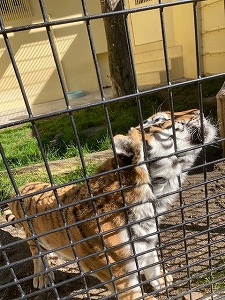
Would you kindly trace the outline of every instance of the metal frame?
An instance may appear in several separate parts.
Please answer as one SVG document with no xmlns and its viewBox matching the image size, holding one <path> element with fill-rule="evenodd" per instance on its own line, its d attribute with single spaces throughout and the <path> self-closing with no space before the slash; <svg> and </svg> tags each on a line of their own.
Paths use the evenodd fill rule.
<svg viewBox="0 0 225 300">
<path fill-rule="evenodd" d="M 43 0 L 39 0 L 39 3 L 43 18 L 43 22 L 17 27 L 5 28 L 0 15 L 0 34 L 3 35 L 5 42 L 21 91 L 28 114 L 28 118 L 1 125 L 0 129 L 8 128 L 27 123 L 31 123 L 33 131 L 36 137 L 46 169 L 51 187 L 45 190 L 53 190 L 59 207 L 51 211 L 60 210 L 66 231 L 71 244 L 77 245 L 72 242 L 69 230 L 70 226 L 66 223 L 66 219 L 61 206 L 57 193 L 58 186 L 55 185 L 48 161 L 45 155 L 35 121 L 45 118 L 65 114 L 69 117 L 76 142 L 78 146 L 80 158 L 84 173 L 84 179 L 74 181 L 75 184 L 85 180 L 90 194 L 90 198 L 85 200 L 91 202 L 97 216 L 94 217 L 97 221 L 99 228 L 98 218 L 103 215 L 98 215 L 93 200 L 100 196 L 93 196 L 89 181 L 97 175 L 88 176 L 85 161 L 81 148 L 75 122 L 72 115 L 74 111 L 96 106 L 103 106 L 107 122 L 108 131 L 112 140 L 112 130 L 107 105 L 108 103 L 128 100 L 135 97 L 137 101 L 137 107 L 140 123 L 142 123 L 142 114 L 140 102 L 140 97 L 165 90 L 168 91 L 170 106 L 172 112 L 174 111 L 173 104 L 173 89 L 194 83 L 198 83 L 199 101 L 199 109 L 203 112 L 202 82 L 214 78 L 218 78 L 225 75 L 225 73 L 204 77 L 201 76 L 201 71 L 198 20 L 198 1 L 190 0 L 179 0 L 175 2 L 163 2 L 160 0 L 157 5 L 150 5 L 133 9 L 127 9 L 124 5 L 124 10 L 112 12 L 105 14 L 89 15 L 87 9 L 85 0 L 81 0 L 83 11 L 83 17 L 71 18 L 54 21 L 49 21 Z M 105 98 L 103 86 L 90 24 L 91 20 L 107 17 L 117 14 L 124 14 L 127 18 L 129 14 L 151 9 L 160 9 L 160 15 L 167 80 L 165 85 L 154 88 L 150 90 L 140 91 L 137 82 L 128 25 L 126 25 L 127 34 L 133 71 L 135 78 L 135 93 L 121 97 L 110 99 Z M 176 243 L 183 242 L 186 266 L 181 266 L 171 273 L 175 273 L 186 269 L 186 278 L 174 283 L 174 288 L 182 284 L 187 284 L 187 290 L 171 296 L 167 288 L 163 299 L 179 299 L 183 296 L 200 289 L 192 284 L 193 279 L 209 274 L 209 281 L 205 283 L 201 284 L 201 289 L 208 288 L 208 299 L 224 299 L 225 296 L 221 294 L 216 296 L 217 292 L 214 291 L 213 286 L 216 282 L 225 280 L 225 272 L 221 278 L 213 279 L 213 273 L 216 269 L 220 270 L 223 266 L 213 266 L 211 261 L 221 255 L 221 253 L 213 254 L 212 249 L 216 242 L 211 239 L 212 231 L 218 230 L 222 230 L 224 224 L 219 224 L 211 229 L 210 224 L 210 218 L 216 213 L 211 213 L 209 208 L 210 202 L 215 196 L 208 196 L 208 188 L 209 184 L 217 180 L 225 178 L 222 174 L 217 178 L 209 179 L 206 171 L 206 167 L 211 164 L 206 162 L 205 144 L 203 150 L 204 161 L 203 165 L 204 173 L 204 181 L 187 186 L 180 186 L 179 192 L 180 206 L 170 209 L 161 215 L 180 212 L 181 216 L 181 223 L 172 225 L 168 230 L 181 228 L 182 238 L 177 239 Z M 57 112 L 44 114 L 39 116 L 34 116 L 23 83 L 8 37 L 8 33 L 34 29 L 37 28 L 45 28 L 48 36 L 64 97 L 67 108 Z M 59 58 L 54 45 L 52 33 L 50 27 L 56 25 L 77 22 L 84 21 L 86 26 L 100 91 L 102 100 L 97 103 L 84 105 L 72 108 L 69 101 Z M 197 74 L 197 78 L 183 82 L 175 83 L 171 82 L 168 60 L 167 45 L 164 16 L 164 8 L 176 5 L 182 5 L 192 2 L 195 30 Z M 21 261 L 11 262 L 7 256 L 7 247 L 18 246 L 21 242 L 20 240 L 6 245 L 0 245 L 0 251 L 5 262 L 4 266 L 0 267 L 0 272 L 8 268 L 13 276 L 13 281 L 1 286 L 0 289 L 6 289 L 14 285 L 18 288 L 21 296 L 15 299 L 30 299 L 35 296 L 39 295 L 41 296 L 43 292 L 51 290 L 55 299 L 80 299 L 75 297 L 84 296 L 88 299 L 92 299 L 90 291 L 94 288 L 103 288 L 103 282 L 90 287 L 88 281 L 89 272 L 85 273 L 80 265 L 79 259 L 76 260 L 80 274 L 75 277 L 62 282 L 57 283 L 51 282 L 51 286 L 43 290 L 37 291 L 33 290 L 28 294 L 25 293 L 22 287 L 23 282 L 33 278 L 32 274 L 24 278 L 18 279 L 14 269 L 20 265 L 31 261 L 32 257 L 27 257 Z M 206 217 L 206 229 L 199 234 L 207 233 L 207 240 L 206 244 L 208 253 L 208 258 L 199 259 L 198 263 L 208 260 L 208 270 L 194 276 L 191 274 L 190 270 L 196 263 L 192 263 L 189 257 L 190 252 L 188 248 L 189 241 L 194 235 L 190 237 L 187 234 L 187 228 L 193 220 L 190 221 L 185 218 L 185 209 L 199 204 L 205 205 L 206 211 L 206 215 L 194 219 L 194 221 L 200 221 Z M 11 170 L 4 153 L 4 150 L 0 143 L 0 152 L 15 191 L 16 196 L 8 200 L 3 202 L 3 204 L 13 201 L 20 201 L 23 208 L 25 217 L 22 219 L 27 221 L 35 239 L 42 235 L 36 235 L 31 223 L 31 217 L 27 216 L 22 200 L 23 198 L 20 194 Z M 158 248 L 160 252 L 163 269 L 170 260 L 164 253 L 169 247 L 173 247 L 175 242 L 167 243 L 163 242 L 161 235 L 166 233 L 168 228 L 159 228 L 155 234 L 158 236 L 159 244 Z M 183 200 L 183 192 L 198 187 L 203 187 L 204 191 L 204 198 L 195 200 L 192 204 L 186 204 Z M 78 280 L 82 281 L 82 289 L 72 294 L 65 297 L 60 296 L 58 288 L 63 285 Z M 43 258 L 43 255 L 52 252 L 40 250 L 39 256 Z M 136 260 L 138 276 L 141 277 L 140 270 Z M 223 158 L 213 161 L 213 163 L 223 162 Z M 120 181 L 120 192 L 125 189 Z M 112 296 L 105 296 L 100 299 L 110 299 Z M 71 264 L 71 262 L 65 262 L 61 267 Z M 224 196 L 224 192 L 216 194 L 216 196 Z M 7 224 L 1 224 L 0 228 L 4 229 Z M 192 251 L 199 251 L 201 247 L 199 246 Z M 118 293 L 115 288 L 115 298 L 117 299 Z M 138 256 L 135 252 L 133 246 L 134 258 Z M 127 211 L 124 199 L 124 206 L 123 210 Z M 112 141 L 112 147 L 115 155 L 115 149 Z M 68 185 L 68 183 L 59 185 L 59 187 Z M 107 257 L 107 250 L 102 250 Z M 73 247 L 75 258 L 76 256 L 75 247 Z M 221 238 L 220 241 L 225 241 L 225 238 Z M 182 256 L 177 254 L 174 258 Z M 98 235 L 102 238 L 101 231 Z M 50 271 L 46 268 L 46 274 Z M 15 225 L 16 221 L 10 223 Z M 105 244 L 103 238 L 101 243 Z M 222 214 L 225 209 L 221 209 Z M 133 223 L 129 223 L 128 228 Z M 111 280 L 113 283 L 113 274 Z M 144 282 L 140 283 L 142 287 Z M 156 223 L 158 215 L 156 215 Z"/>
</svg>

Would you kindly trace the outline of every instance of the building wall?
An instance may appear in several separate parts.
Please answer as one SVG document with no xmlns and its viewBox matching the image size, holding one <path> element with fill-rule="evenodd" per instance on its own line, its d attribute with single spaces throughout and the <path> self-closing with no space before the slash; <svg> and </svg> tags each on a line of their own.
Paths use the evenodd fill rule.
<svg viewBox="0 0 225 300">
<path fill-rule="evenodd" d="M 132 13 L 129 17 L 129 22 L 131 30 L 134 57 L 136 66 L 136 72 L 139 86 L 143 86 L 156 85 L 164 83 L 167 81 L 165 59 L 163 48 L 163 40 L 161 26 L 161 21 L 159 9 L 154 9 L 141 12 Z M 182 48 L 181 44 L 175 42 L 174 11 L 172 7 L 166 7 L 163 12 L 163 17 L 166 36 L 166 42 L 168 53 L 168 62 L 171 79 L 174 80 L 179 79 L 184 77 Z M 153 5 L 159 2 L 155 0 L 151 0 L 137 5 L 135 0 L 127 0 L 127 4 L 129 8 L 136 8 L 148 5 Z"/>
<path fill-rule="evenodd" d="M 173 7 L 173 11 L 174 19 L 173 18 L 174 26 L 174 32 L 175 44 L 182 46 L 183 52 L 183 58 L 184 78 L 197 78 L 196 59 L 195 34 L 194 27 L 193 8 L 193 4 L 189 3 L 191 4 L 179 5 Z"/>
<path fill-rule="evenodd" d="M 63 98 L 63 94 L 47 34 L 45 28 L 40 28 L 8 34 L 18 68 L 21 74 L 27 96 L 31 105 L 58 99 Z M 96 91 L 98 88 L 97 80 L 85 22 L 78 22 L 59 26 L 53 26 L 51 30 L 54 37 L 54 43 L 59 57 L 68 91 L 84 90 L 86 92 Z M 0 38 L 0 104 L 1 110 L 9 110 L 24 107 L 24 101 L 17 82 L 13 68 L 6 49 L 2 35 Z M 81 2 L 69 0 L 58 1 L 56 6 L 54 0 L 46 0 L 45 4 L 49 19 L 54 20 L 72 17 L 77 17 L 82 15 L 82 11 Z M 97 54 L 103 54 L 107 52 L 107 48 L 103 24 L 103 20 L 94 20 L 91 23 Z M 38 1 L 29 1 L 31 8 L 32 16 L 28 18 L 15 20 L 10 20 L 5 22 L 5 27 L 19 26 L 43 21 Z M 100 6 L 99 1 L 88 1 L 88 7 L 91 13 L 95 13 L 100 11 Z"/>
<path fill-rule="evenodd" d="M 223 0 L 207 0 L 201 4 L 202 28 L 202 53 L 204 73 L 207 74 L 213 74 L 223 72 L 225 72 L 225 9 Z"/>
<path fill-rule="evenodd" d="M 197 78 L 196 57 L 195 31 L 194 26 L 193 3 L 164 8 L 164 17 L 169 60 L 169 67 L 172 81 L 182 77 L 187 78 Z M 203 74 L 213 74 L 225 72 L 225 15 L 224 0 L 208 0 L 198 3 L 199 28 L 200 36 L 199 36 L 201 56 L 201 70 Z M 132 34 L 134 53 L 138 57 L 137 64 L 138 72 L 142 73 L 141 76 L 146 75 L 146 69 L 149 68 L 149 75 L 151 69 L 159 71 L 160 76 L 155 76 L 152 71 L 153 76 L 148 75 L 146 82 L 161 83 L 165 80 L 165 66 L 162 62 L 164 56 L 160 54 L 163 48 L 162 41 L 162 37 L 160 32 L 157 28 L 160 26 L 159 13 L 156 9 L 130 15 L 130 25 Z M 128 6 L 132 8 L 145 5 L 152 5 L 158 2 L 151 0 L 138 5 L 135 4 L 135 0 L 127 0 Z M 147 52 L 149 52 L 148 60 L 154 62 L 154 66 L 146 61 Z M 138 66 L 143 60 L 142 68 Z"/>
<path fill-rule="evenodd" d="M 27 96 L 31 105 L 64 98 L 51 49 L 45 28 L 40 28 L 8 34 L 18 68 L 21 74 Z M 98 85 L 85 21 L 57 26 L 53 26 L 51 30 L 54 37 L 54 42 L 62 68 L 66 86 L 68 91 L 84 90 L 86 93 L 98 90 Z M 138 83 L 140 86 L 161 84 L 166 81 L 166 73 L 161 30 L 160 15 L 157 9 L 130 14 L 128 20 L 129 27 L 132 43 Z M 164 12 L 166 35 L 166 41 L 168 49 L 169 67 L 172 81 L 183 77 L 195 79 L 197 75 L 196 66 L 195 39 L 194 32 L 193 4 L 187 4 L 164 8 Z M 225 71 L 225 27 L 224 0 L 208 0 L 199 4 L 200 21 L 202 54 L 202 69 L 205 74 L 212 74 Z M 24 101 L 2 36 L 0 36 L 0 110 L 4 111 L 12 109 L 19 109 L 24 107 Z M 108 61 L 107 48 L 103 20 L 97 19 L 90 22 L 96 51 L 102 78 L 103 86 L 111 85 Z M 54 0 L 46 0 L 45 4 L 49 19 L 54 20 L 72 17 L 77 17 L 83 15 L 81 1 L 67 0 L 54 2 Z M 38 1 L 29 1 L 31 9 L 32 16 L 28 18 L 5 22 L 5 27 L 19 26 L 43 21 Z M 99 0 L 86 0 L 89 15 L 101 12 Z M 157 3 L 157 1 L 153 0 L 137 5 L 134 0 L 126 0 L 126 6 L 130 8 Z"/>
</svg>

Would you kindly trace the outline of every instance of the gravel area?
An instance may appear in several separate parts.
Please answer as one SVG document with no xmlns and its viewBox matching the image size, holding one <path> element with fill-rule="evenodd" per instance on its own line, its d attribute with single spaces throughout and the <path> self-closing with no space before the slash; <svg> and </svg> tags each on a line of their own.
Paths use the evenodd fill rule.
<svg viewBox="0 0 225 300">
<path fill-rule="evenodd" d="M 189 175 L 184 185 L 184 189 L 163 219 L 161 223 L 161 229 L 160 238 L 162 247 L 158 254 L 163 256 L 166 269 L 173 273 L 174 281 L 173 287 L 168 290 L 168 292 L 157 296 L 159 300 L 172 299 L 184 299 L 183 294 L 188 294 L 190 289 L 194 289 L 202 294 L 204 299 L 206 299 L 212 288 L 219 296 L 222 288 L 225 288 L 224 278 L 225 252 L 224 234 L 225 230 L 224 226 L 225 222 L 225 195 L 223 195 L 225 188 L 225 161 L 214 166 L 213 170 L 207 173 L 207 184 L 204 183 L 204 174 L 200 173 Z M 4 246 L 16 241 L 21 241 L 15 246 L 7 246 L 6 253 L 10 262 L 28 259 L 26 262 L 22 262 L 13 269 L 18 279 L 25 278 L 33 273 L 33 265 L 31 259 L 29 261 L 30 253 L 27 244 L 23 241 L 24 235 L 23 231 L 10 226 L 0 229 L 0 240 Z M 55 271 L 56 283 L 62 284 L 57 289 L 60 299 L 88 299 L 87 294 L 81 292 L 85 287 L 83 280 L 77 278 L 79 275 L 79 270 L 76 264 L 69 264 L 66 266 L 59 266 L 65 263 L 62 259 L 51 253 L 50 258 L 51 265 L 59 268 Z M 18 286 L 14 285 L 0 290 L 0 300 L 16 299 L 17 298 L 22 299 Z M 99 289 L 94 288 L 89 292 L 90 299 L 101 299 L 110 293 L 103 286 Z M 0 286 L 13 281 L 13 276 L 10 270 L 6 269 L 1 271 L 0 282 Z M 56 294 L 52 291 L 48 291 L 35 296 L 30 297 L 29 299 L 57 299 Z M 32 286 L 32 279 L 28 279 L 21 283 L 24 292 L 28 294 L 35 291 Z M 96 279 L 89 276 L 85 278 L 88 287 L 100 284 Z M 3 253 L 0 253 L 0 257 L 1 267 L 6 264 Z M 217 281 L 212 285 L 209 284 L 211 279 Z M 5 221 L 1 218 L 0 222 L 2 225 Z M 218 269 L 209 273 L 210 269 Z M 72 295 L 80 291 L 80 295 Z M 149 291 L 148 286 L 145 291 Z M 70 281 L 63 283 L 64 280 Z"/>
</svg>

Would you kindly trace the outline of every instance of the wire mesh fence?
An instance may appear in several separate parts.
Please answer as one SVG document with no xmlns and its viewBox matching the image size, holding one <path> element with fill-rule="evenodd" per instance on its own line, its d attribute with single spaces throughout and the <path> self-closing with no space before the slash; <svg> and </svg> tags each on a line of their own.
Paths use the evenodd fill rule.
<svg viewBox="0 0 225 300">
<path fill-rule="evenodd" d="M 80 0 L 81 14 L 77 15 L 77 11 L 73 12 L 74 16 L 49 18 L 49 1 L 38 0 L 35 4 L 40 11 L 41 21 L 29 23 L 28 19 L 16 26 L 7 26 L 7 19 L 0 15 L 0 33 L 13 70 L 13 77 L 18 85 L 26 111 L 16 119 L 5 119 L 0 126 L 1 131 L 28 124 L 37 142 L 48 183 L 32 183 L 19 188 L 16 172 L 23 175 L 35 169 L 26 169 L 24 173 L 13 170 L 2 143 L 0 149 L 4 169 L 1 173 L 2 180 L 9 180 L 15 193 L 10 197 L 4 197 L 4 190 L 1 204 L 9 221 L 1 221 L 1 286 L 0 299 L 97 299 L 224 299 L 225 258 L 224 243 L 224 182 L 225 167 L 220 145 L 223 140 L 216 137 L 215 128 L 202 112 L 213 110 L 203 92 L 209 82 L 224 79 L 225 72 L 203 77 L 199 2 L 193 1 L 160 2 L 153 4 L 149 1 L 135 1 L 134 7 L 122 1 L 123 10 L 91 14 L 89 10 L 90 1 Z M 39 104 L 42 109 L 42 113 L 35 113 L 31 94 L 17 54 L 10 36 L 33 31 L 45 31 L 63 99 L 63 105 L 58 109 L 49 110 L 46 104 Z M 130 61 L 134 78 L 134 92 L 123 96 L 107 97 L 100 60 L 96 48 L 98 36 L 93 33 L 94 22 L 117 15 L 124 15 Z M 100 96 L 100 100 L 74 104 L 68 92 L 67 76 L 64 72 L 59 50 L 56 46 L 53 29 L 82 22 L 85 28 Z M 163 84 L 154 86 L 151 81 L 142 89 L 137 73 L 132 35 L 134 31 L 134 21 L 130 17 L 147 11 L 156 11 L 158 15 L 164 61 Z M 43 143 L 39 122 L 44 120 L 53 126 L 53 121 L 62 116 L 66 117 L 72 134 L 82 175 L 72 179 L 57 183 Z M 171 65 L 170 53 L 171 43 L 168 29 L 167 8 L 191 7 L 196 77 L 191 79 L 174 80 Z M 77 114 L 84 111 L 89 117 L 90 109 L 102 109 L 98 116 L 104 118 L 104 128 L 107 132 L 111 145 L 110 158 L 104 159 L 108 152 L 103 152 L 103 162 L 96 173 L 89 172 L 89 164 L 96 156 L 85 155 Z M 113 112 L 118 119 L 132 104 L 135 108 L 136 121 L 126 127 L 116 128 L 112 126 Z M 175 113 L 176 99 L 185 96 L 181 91 L 187 89 L 189 94 L 195 88 L 195 99 L 179 106 L 183 112 Z M 162 104 L 170 112 L 153 114 L 155 95 L 159 97 Z M 7 13 L 6 1 L 0 1 L 0 9 Z M 17 228 L 22 222 L 25 229 L 26 237 Z M 8 211 L 8 203 L 16 219 Z M 136 127 L 127 133 L 131 126 Z M 42 181 L 37 176 L 36 181 Z"/>
</svg>

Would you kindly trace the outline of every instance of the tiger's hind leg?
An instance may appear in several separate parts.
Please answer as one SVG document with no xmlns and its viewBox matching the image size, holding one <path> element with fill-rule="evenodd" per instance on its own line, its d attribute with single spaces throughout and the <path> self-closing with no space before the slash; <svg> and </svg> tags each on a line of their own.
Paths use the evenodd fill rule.
<svg viewBox="0 0 225 300">
<path fill-rule="evenodd" d="M 46 266 L 48 269 L 48 265 L 47 258 L 45 256 L 41 257 L 33 258 L 34 271 L 34 275 L 38 274 L 39 275 L 35 276 L 33 279 L 33 284 L 34 288 L 36 288 L 41 289 L 51 285 L 51 282 L 54 281 L 54 273 L 52 272 L 44 273 L 46 274 L 39 274 L 43 272 L 46 270 Z M 30 240 L 29 242 L 28 240 L 28 244 L 32 254 L 32 256 L 37 256 L 39 253 L 36 243 L 32 240 Z"/>
</svg>

